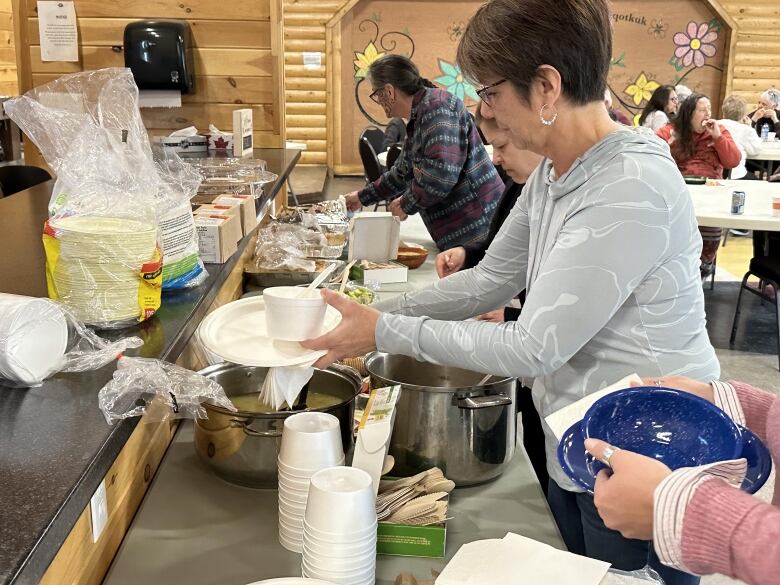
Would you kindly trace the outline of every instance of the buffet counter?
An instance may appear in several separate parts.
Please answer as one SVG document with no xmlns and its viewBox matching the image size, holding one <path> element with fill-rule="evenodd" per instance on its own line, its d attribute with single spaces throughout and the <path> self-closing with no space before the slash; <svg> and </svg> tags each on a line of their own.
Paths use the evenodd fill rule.
<svg viewBox="0 0 780 585">
<path fill-rule="evenodd" d="M 243 585 L 267 578 L 300 575 L 301 556 L 285 550 L 278 542 L 277 490 L 243 488 L 220 480 L 197 456 L 193 442 L 193 425 L 189 421 L 182 425 L 164 458 L 147 496 L 141 506 L 105 580 L 105 585 L 166 585 L 173 580 L 190 585 Z M 512 531 L 564 550 L 562 541 L 522 444 L 519 440 L 514 458 L 504 474 L 495 481 L 476 486 L 456 489 L 451 496 L 445 559 L 400 557 L 379 555 L 377 562 L 377 584 L 391 585 L 401 572 L 413 573 L 420 581 L 431 579 L 431 570 L 440 571 L 462 544 L 483 538 L 500 538 Z M 412 216 L 401 226 L 401 237 L 406 243 L 424 245 L 430 253 L 421 268 L 408 271 L 408 283 L 382 285 L 379 295 L 383 298 L 424 287 L 435 279 L 435 248 L 419 216 Z"/>
<path fill-rule="evenodd" d="M 97 405 L 97 392 L 111 377 L 116 365 L 112 363 L 98 371 L 75 374 L 58 374 L 35 389 L 0 387 L 0 538 L 0 583 L 99 583 L 125 533 L 176 430 L 177 423 L 139 424 L 139 419 L 128 419 L 109 427 Z M 215 307 L 241 295 L 242 263 L 251 252 L 252 234 L 240 241 L 238 252 L 223 264 L 206 264 L 208 278 L 202 285 L 189 290 L 163 295 L 163 305 L 153 318 L 135 327 L 103 335 L 110 338 L 138 335 L 146 342 L 139 350 L 127 353 L 196 367 L 188 342 L 202 319 Z M 0 292 L 38 296 L 46 296 L 41 232 L 54 182 L 49 182 L 0 199 L 0 249 Z M 283 196 L 282 188 L 300 156 L 299 150 L 257 149 L 253 156 L 266 160 L 268 170 L 278 175 L 277 181 L 266 185 L 263 197 L 257 201 L 258 216 L 264 216 L 277 196 Z M 109 521 L 97 544 L 92 542 L 89 500 L 104 479 Z"/>
</svg>

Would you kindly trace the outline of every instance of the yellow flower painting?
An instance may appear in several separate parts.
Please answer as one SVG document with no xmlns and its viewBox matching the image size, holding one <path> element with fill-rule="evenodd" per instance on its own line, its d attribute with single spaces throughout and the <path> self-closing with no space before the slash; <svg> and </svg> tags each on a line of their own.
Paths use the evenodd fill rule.
<svg viewBox="0 0 780 585">
<path fill-rule="evenodd" d="M 373 42 L 370 41 L 362 53 L 355 52 L 356 59 L 354 60 L 355 72 L 355 78 L 365 78 L 367 74 L 369 66 L 376 60 L 385 55 L 385 52 L 379 52 Z"/>
<path fill-rule="evenodd" d="M 644 101 L 649 101 L 653 93 L 660 85 L 658 82 L 648 79 L 643 71 L 632 84 L 625 88 L 625 93 L 633 98 L 633 101 L 636 106 L 640 106 Z"/>
</svg>

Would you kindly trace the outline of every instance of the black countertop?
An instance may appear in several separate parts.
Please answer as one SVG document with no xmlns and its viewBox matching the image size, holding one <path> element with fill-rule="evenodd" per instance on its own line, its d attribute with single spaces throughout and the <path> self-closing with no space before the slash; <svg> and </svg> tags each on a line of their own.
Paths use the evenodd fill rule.
<svg viewBox="0 0 780 585">
<path fill-rule="evenodd" d="M 127 419 L 110 427 L 97 406 L 97 392 L 111 377 L 115 366 L 114 362 L 101 370 L 77 374 L 58 374 L 36 388 L 11 388 L 0 385 L 0 583 L 31 584 L 39 581 L 137 424 L 138 419 Z M 41 242 L 41 234 L 53 181 L 0 199 L 0 292 L 45 296 L 44 257 Z M 161 308 L 151 319 L 135 327 L 122 330 L 119 335 L 139 335 L 145 342 L 144 346 L 132 354 L 175 361 L 181 353 L 249 241 L 249 236 L 242 241 L 236 254 L 225 264 L 207 264 L 208 278 L 200 287 L 164 295 Z M 254 155 L 267 161 L 268 170 L 280 175 L 258 202 L 258 213 L 276 195 L 300 157 L 300 150 L 256 149 Z"/>
</svg>

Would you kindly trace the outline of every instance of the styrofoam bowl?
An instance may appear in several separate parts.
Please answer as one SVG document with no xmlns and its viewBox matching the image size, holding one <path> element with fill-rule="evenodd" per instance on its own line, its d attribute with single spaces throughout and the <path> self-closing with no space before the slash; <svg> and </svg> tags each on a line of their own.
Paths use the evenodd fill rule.
<svg viewBox="0 0 780 585">
<path fill-rule="evenodd" d="M 361 570 L 350 571 L 330 570 L 326 568 L 310 565 L 304 558 L 302 561 L 302 567 L 308 575 L 318 578 L 329 579 L 335 580 L 340 583 L 362 583 L 368 579 L 372 579 L 371 584 L 375 578 L 376 568 L 376 560 L 374 556 L 372 564 Z"/>
<path fill-rule="evenodd" d="M 306 510 L 306 520 L 309 525 L 318 530 L 340 533 L 350 533 L 372 525 L 377 521 L 375 506 L 375 497 L 371 476 L 363 470 L 352 467 L 333 467 L 317 472 L 312 476 Z"/>
<path fill-rule="evenodd" d="M 289 465 L 278 457 L 277 461 L 279 473 L 283 475 L 286 479 L 299 482 L 304 481 L 308 483 L 312 475 L 323 468 L 319 467 L 308 469 Z M 342 457 L 336 464 L 331 466 L 345 465 L 345 457 Z"/>
<path fill-rule="evenodd" d="M 307 522 L 304 517 L 304 529 L 315 543 L 327 543 L 332 542 L 345 544 L 361 542 L 370 537 L 376 537 L 378 523 L 376 520 L 368 525 L 345 532 L 336 532 L 318 529 Z"/>
<path fill-rule="evenodd" d="M 288 341 L 302 341 L 320 336 L 324 324 L 327 305 L 318 290 L 301 289 L 300 287 L 285 286 L 283 287 L 271 287 L 264 289 L 263 293 L 266 309 L 266 317 L 267 335 L 271 338 Z"/>
<path fill-rule="evenodd" d="M 360 544 L 343 544 L 330 542 L 326 544 L 316 544 L 312 542 L 312 538 L 304 528 L 303 537 L 304 546 L 314 555 L 329 558 L 350 558 L 354 555 L 359 557 L 369 553 L 374 555 L 376 554 L 377 540 L 375 537 Z"/>
<path fill-rule="evenodd" d="M 344 453 L 339 420 L 333 415 L 323 412 L 302 412 L 286 418 L 284 422 L 280 449 L 278 458 L 284 465 L 301 469 L 320 469 L 336 466 L 344 459 Z"/>
</svg>

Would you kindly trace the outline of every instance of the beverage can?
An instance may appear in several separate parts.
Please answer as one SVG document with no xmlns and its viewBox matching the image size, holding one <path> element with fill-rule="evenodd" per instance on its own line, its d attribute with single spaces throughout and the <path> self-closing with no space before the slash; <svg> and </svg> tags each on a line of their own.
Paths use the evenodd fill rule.
<svg viewBox="0 0 780 585">
<path fill-rule="evenodd" d="M 731 214 L 740 215 L 744 214 L 745 198 L 745 192 L 736 190 L 732 192 L 731 210 Z"/>
</svg>

